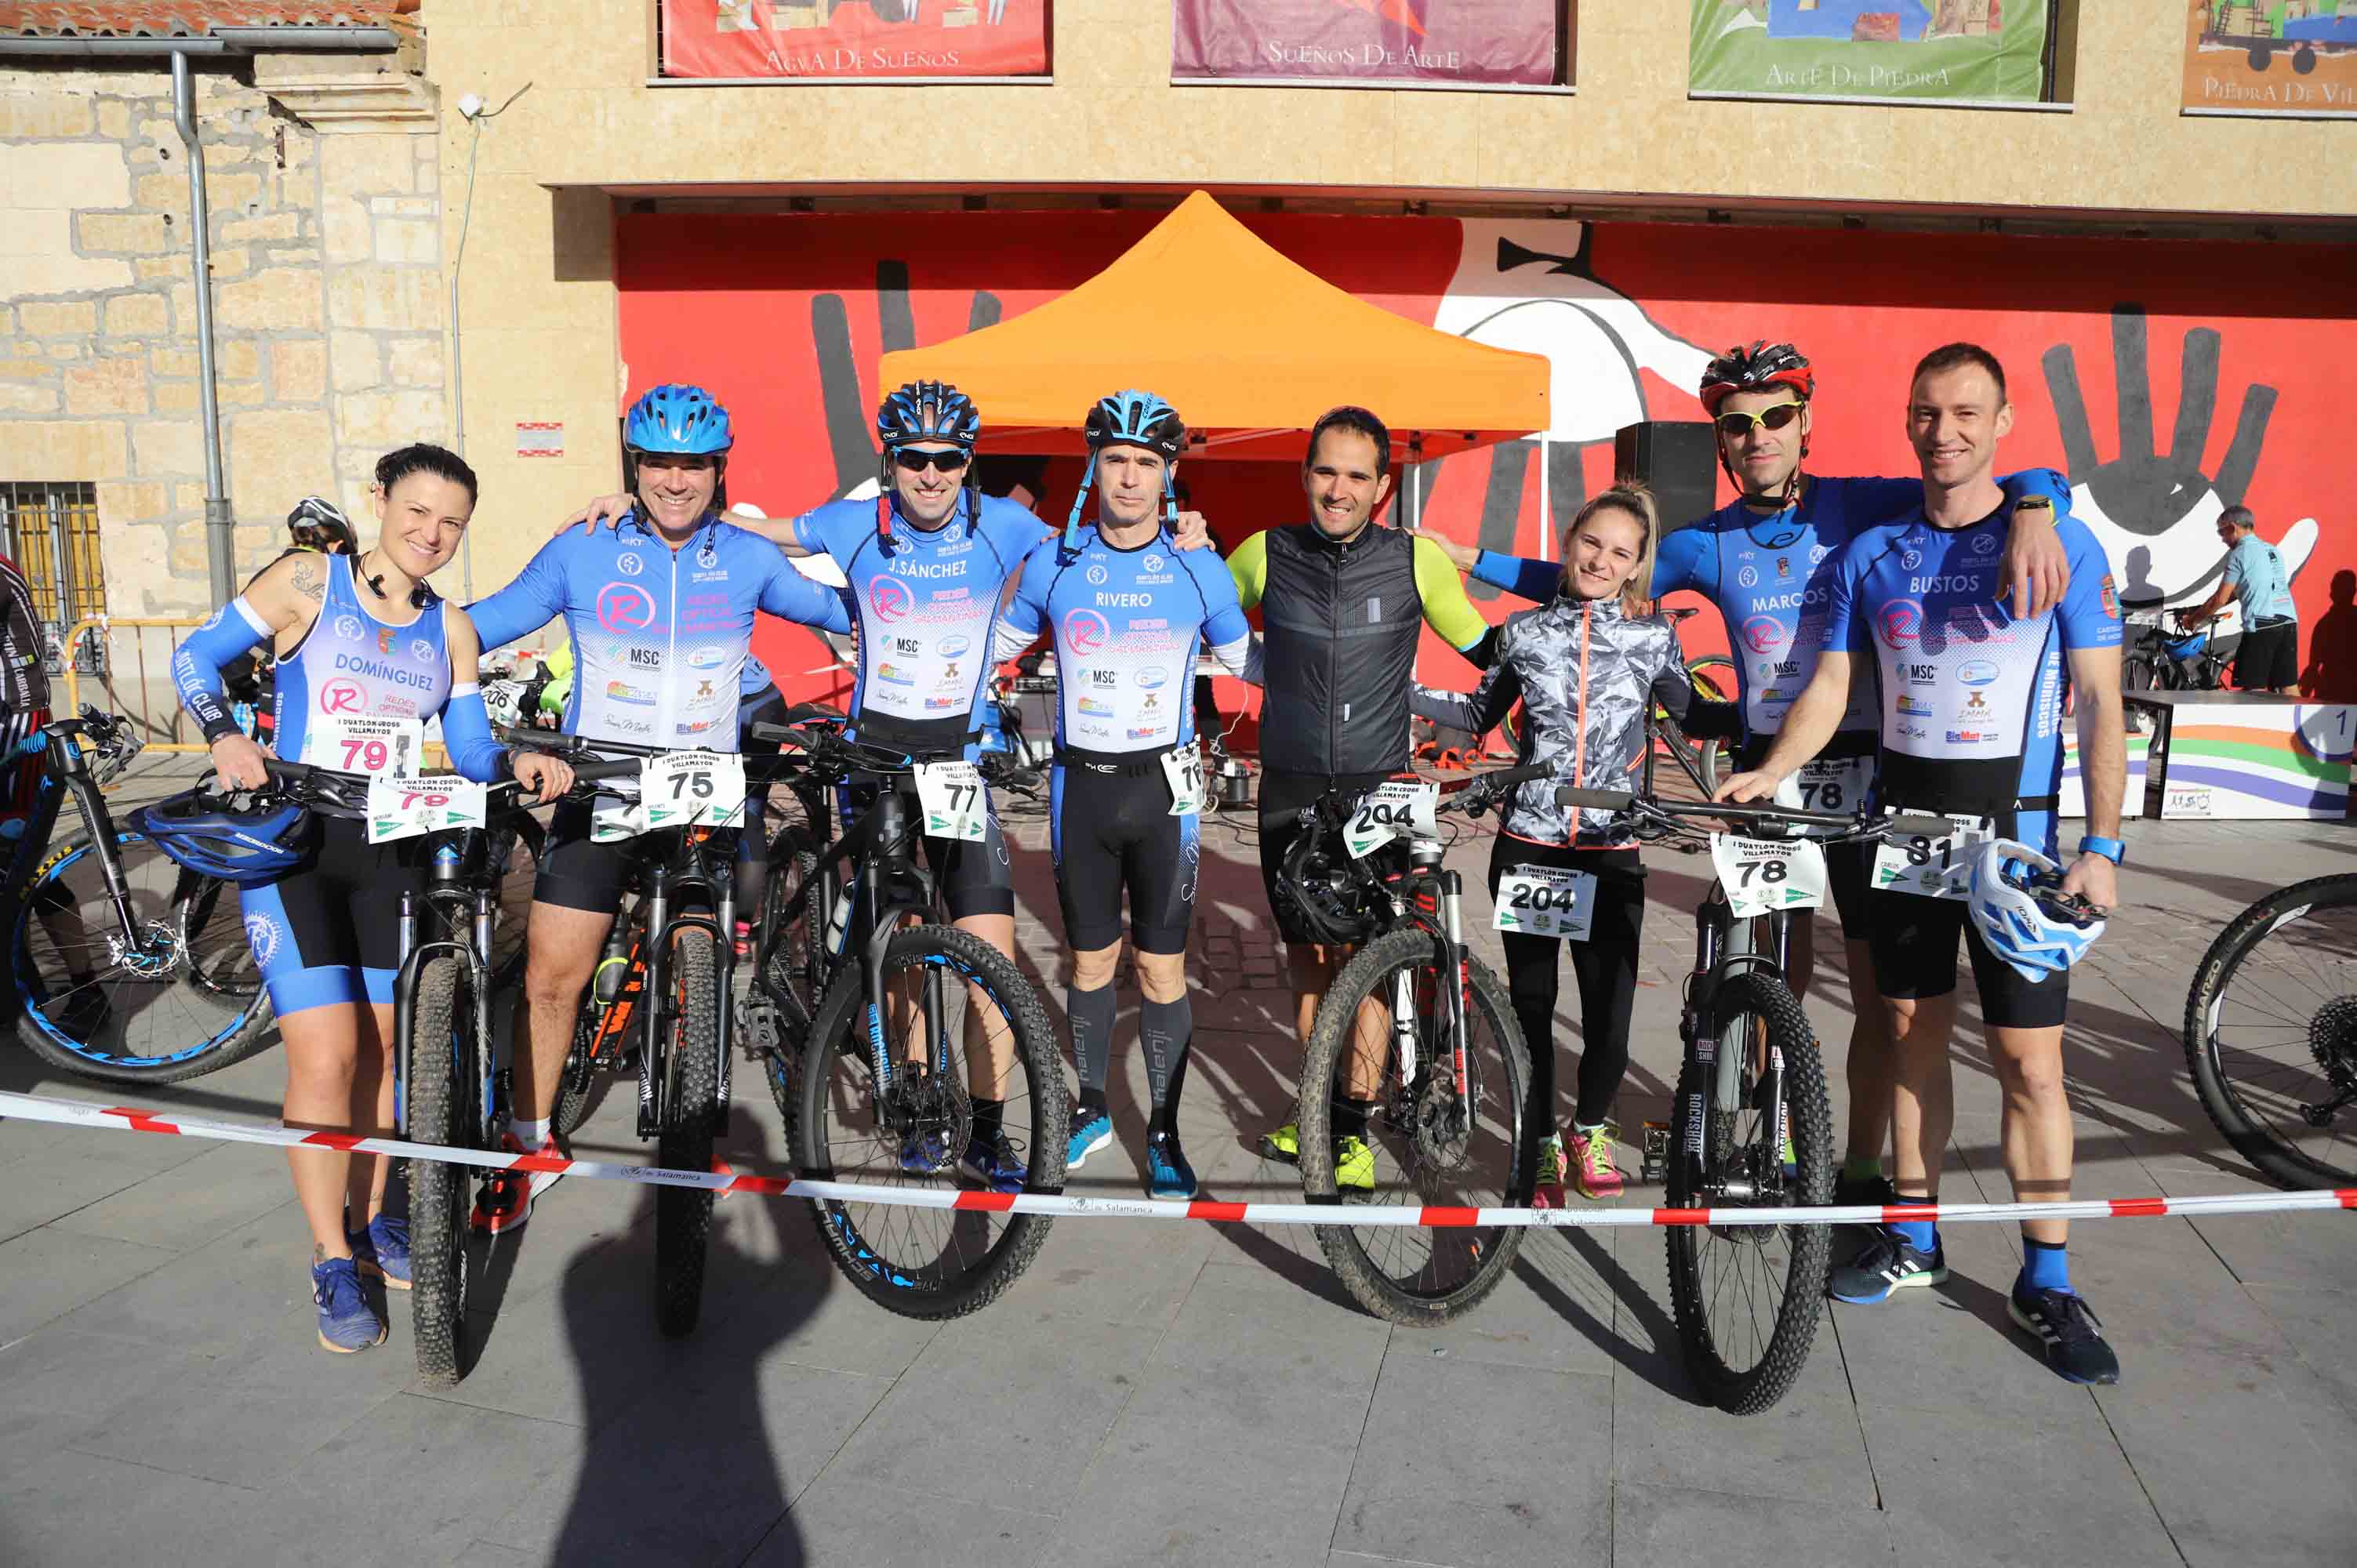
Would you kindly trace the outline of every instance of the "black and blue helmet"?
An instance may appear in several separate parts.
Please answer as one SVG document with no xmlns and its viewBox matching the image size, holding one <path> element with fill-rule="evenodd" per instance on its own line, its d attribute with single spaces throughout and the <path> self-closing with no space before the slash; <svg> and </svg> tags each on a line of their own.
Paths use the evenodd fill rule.
<svg viewBox="0 0 2357 1568">
<path fill-rule="evenodd" d="M 312 854 L 311 813 L 306 806 L 264 796 L 243 807 L 201 786 L 138 809 L 129 815 L 129 828 L 152 841 L 167 857 L 191 872 L 242 886 L 262 885 L 301 867 Z"/>
<path fill-rule="evenodd" d="M 650 390 L 634 403 L 626 417 L 625 446 L 637 452 L 690 455 L 726 454 L 733 445 L 733 432 L 728 412 L 702 387 L 682 384 L 664 384 Z"/>
<path fill-rule="evenodd" d="M 954 386 L 939 381 L 922 381 L 905 384 L 887 396 L 879 406 L 877 422 L 879 441 L 888 452 L 899 446 L 930 441 L 949 442 L 971 452 L 980 434 L 981 423 L 974 403 Z"/>
<path fill-rule="evenodd" d="M 1186 445 L 1187 430 L 1176 411 L 1162 397 L 1146 391 L 1128 390 L 1103 397 L 1090 411 L 1084 422 L 1084 437 L 1092 453 L 1113 445 L 1133 445 L 1157 452 L 1168 462 L 1175 463 Z"/>
</svg>

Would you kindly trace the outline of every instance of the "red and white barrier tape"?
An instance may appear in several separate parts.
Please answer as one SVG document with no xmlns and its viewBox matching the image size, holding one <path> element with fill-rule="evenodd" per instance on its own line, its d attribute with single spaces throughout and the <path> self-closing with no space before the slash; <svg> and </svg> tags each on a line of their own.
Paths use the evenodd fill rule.
<svg viewBox="0 0 2357 1568">
<path fill-rule="evenodd" d="M 2196 1197 L 2070 1200 L 2029 1203 L 1705 1209 L 1620 1206 L 1578 1209 L 1159 1201 L 1139 1198 L 1053 1196 L 815 1181 L 573 1159 L 551 1154 L 490 1152 L 287 1128 L 232 1124 L 0 1090 L 0 1119 L 16 1118 L 106 1130 L 181 1135 L 271 1146 L 329 1148 L 499 1169 L 559 1173 L 599 1180 L 927 1208 L 1023 1213 L 1062 1218 L 1119 1217 L 1292 1225 L 1412 1228 L 1518 1227 L 1575 1229 L 1690 1225 L 1719 1227 L 1863 1224 L 1894 1220 L 1934 1220 L 1944 1223 L 2213 1215 L 2317 1210 L 2357 1210 L 2357 1188 Z"/>
</svg>

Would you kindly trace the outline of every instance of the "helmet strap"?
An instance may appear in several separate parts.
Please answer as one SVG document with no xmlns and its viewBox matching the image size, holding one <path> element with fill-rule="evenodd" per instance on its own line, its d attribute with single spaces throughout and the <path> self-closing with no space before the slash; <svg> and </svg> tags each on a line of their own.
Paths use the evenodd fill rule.
<svg viewBox="0 0 2357 1568">
<path fill-rule="evenodd" d="M 1064 532 L 1062 553 L 1068 557 L 1078 549 L 1078 533 L 1082 514 L 1092 483 L 1097 461 L 1097 454 L 1092 451 L 1079 485 Z"/>
<path fill-rule="evenodd" d="M 1178 516 L 1178 506 L 1176 488 L 1177 460 L 1173 457 L 1166 467 L 1163 513 L 1164 522 L 1175 540 Z"/>
</svg>

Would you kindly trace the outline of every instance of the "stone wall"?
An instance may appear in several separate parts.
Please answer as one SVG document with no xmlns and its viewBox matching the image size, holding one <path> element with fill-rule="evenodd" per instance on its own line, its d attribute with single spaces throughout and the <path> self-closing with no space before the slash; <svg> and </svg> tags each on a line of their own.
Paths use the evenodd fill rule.
<svg viewBox="0 0 2357 1568">
<path fill-rule="evenodd" d="M 305 494 L 337 496 L 368 536 L 367 479 L 378 455 L 409 439 L 448 439 L 436 140 L 429 100 L 357 119 L 333 113 L 338 96 L 313 59 L 280 71 L 269 57 L 230 64 L 199 63 L 197 101 L 210 203 L 218 398 L 240 579 L 277 553 L 285 512 Z M 188 167 L 172 113 L 168 64 L 160 57 L 125 70 L 32 61 L 0 70 L 0 480 L 91 480 L 97 487 L 108 604 L 116 617 L 199 615 L 210 608 Z M 346 79 L 393 72 L 387 62 L 328 61 Z"/>
</svg>

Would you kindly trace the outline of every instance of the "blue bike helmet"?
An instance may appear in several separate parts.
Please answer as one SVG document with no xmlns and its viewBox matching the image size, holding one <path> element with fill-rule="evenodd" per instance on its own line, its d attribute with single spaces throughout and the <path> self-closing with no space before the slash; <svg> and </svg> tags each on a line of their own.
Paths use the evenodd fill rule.
<svg viewBox="0 0 2357 1568">
<path fill-rule="evenodd" d="M 1999 839 L 1986 845 L 1973 864 L 1968 907 L 1971 919 L 1993 951 L 2031 983 L 2040 983 L 2052 974 L 2066 972 L 2104 932 L 2107 921 L 2091 906 L 2070 907 L 2073 901 L 2059 891 L 2062 869 L 2055 861 L 2019 843 Z"/>
<path fill-rule="evenodd" d="M 877 425 L 879 441 L 888 454 L 897 446 L 918 442 L 937 441 L 952 443 L 970 452 L 978 438 L 981 425 L 978 412 L 970 399 L 952 385 L 938 381 L 923 381 L 905 384 L 887 396 L 877 410 Z"/>
<path fill-rule="evenodd" d="M 1157 394 L 1131 389 L 1101 398 L 1086 413 L 1082 432 L 1091 455 L 1075 498 L 1066 533 L 1067 548 L 1074 544 L 1081 514 L 1091 488 L 1099 454 L 1108 446 L 1135 446 L 1159 454 L 1166 461 L 1165 521 L 1175 521 L 1177 511 L 1176 491 L 1169 484 L 1187 439 L 1187 429 L 1174 408 Z"/>
<path fill-rule="evenodd" d="M 2209 636 L 2207 629 L 2179 636 L 2163 643 L 2167 656 L 2176 660 L 2199 656 L 2208 647 Z"/>
<path fill-rule="evenodd" d="M 634 403 L 626 417 L 625 446 L 637 452 L 692 455 L 724 455 L 733 446 L 733 433 L 728 412 L 700 386 L 667 383 L 650 390 Z"/>
<path fill-rule="evenodd" d="M 304 806 L 265 797 L 242 809 L 214 792 L 199 787 L 140 808 L 129 814 L 128 827 L 152 841 L 170 860 L 191 872 L 242 886 L 264 884 L 302 866 L 312 854 L 311 812 Z"/>
</svg>

